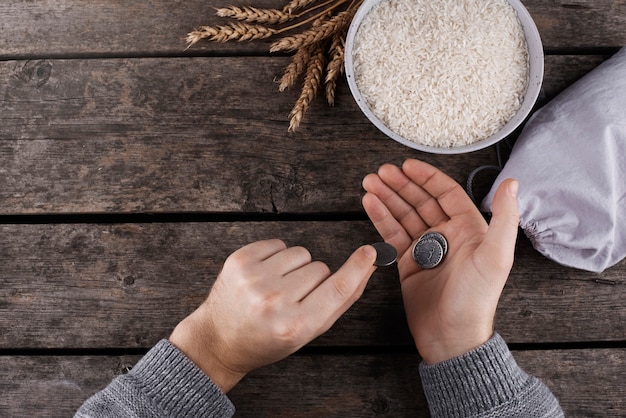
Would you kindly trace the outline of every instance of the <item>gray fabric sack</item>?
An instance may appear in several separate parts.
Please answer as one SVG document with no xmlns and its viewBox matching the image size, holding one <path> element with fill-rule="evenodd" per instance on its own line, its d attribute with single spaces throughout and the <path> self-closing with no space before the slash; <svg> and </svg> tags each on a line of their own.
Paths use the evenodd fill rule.
<svg viewBox="0 0 626 418">
<path fill-rule="evenodd" d="M 520 183 L 518 198 L 520 209 L 520 225 L 537 251 L 560 264 L 594 272 L 601 272 L 626 257 L 626 48 L 622 48 L 619 52 L 563 92 L 531 117 L 519 137 L 508 160 L 482 204 L 482 210 L 490 212 L 494 193 L 498 185 L 506 178 L 517 178 Z"/>
</svg>

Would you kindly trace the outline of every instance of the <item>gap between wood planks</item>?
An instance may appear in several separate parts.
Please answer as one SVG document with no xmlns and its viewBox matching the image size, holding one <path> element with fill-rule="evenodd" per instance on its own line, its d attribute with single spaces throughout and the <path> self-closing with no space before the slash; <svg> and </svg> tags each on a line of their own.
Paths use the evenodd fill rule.
<svg viewBox="0 0 626 418">
<path fill-rule="evenodd" d="M 262 57 L 281 57 L 290 56 L 293 54 L 284 52 L 270 53 L 268 44 L 268 51 L 264 52 L 252 51 L 223 51 L 201 50 L 182 50 L 178 53 L 163 52 L 121 53 L 112 52 L 104 53 L 50 53 L 0 54 L 0 61 L 56 60 L 75 60 L 117 59 L 171 58 L 171 59 L 196 57 L 197 58 L 239 58 Z M 616 53 L 620 48 L 616 47 L 587 47 L 549 48 L 544 48 L 544 53 L 546 56 L 569 55 L 601 55 L 610 56 Z"/>
<path fill-rule="evenodd" d="M 110 356 L 145 355 L 151 348 L 112 348 L 73 348 L 51 349 L 40 348 L 34 349 L 0 349 L 0 356 Z M 415 353 L 415 348 L 411 346 L 305 346 L 291 356 L 298 356 L 343 355 L 347 356 L 354 355 L 384 355 L 407 354 Z M 522 351 L 582 350 L 593 349 L 615 349 L 626 348 L 626 341 L 588 341 L 586 342 L 542 343 L 514 343 L 508 345 L 512 352 Z"/>
<path fill-rule="evenodd" d="M 39 224 L 109 224 L 146 223 L 181 223 L 204 222 L 208 223 L 219 222 L 257 222 L 261 221 L 284 222 L 311 222 L 362 221 L 368 219 L 364 212 L 294 213 L 242 213 L 238 212 L 228 213 L 199 213 L 137 213 L 121 214 L 117 213 L 85 214 L 46 214 L 0 215 L 0 225 Z"/>
</svg>

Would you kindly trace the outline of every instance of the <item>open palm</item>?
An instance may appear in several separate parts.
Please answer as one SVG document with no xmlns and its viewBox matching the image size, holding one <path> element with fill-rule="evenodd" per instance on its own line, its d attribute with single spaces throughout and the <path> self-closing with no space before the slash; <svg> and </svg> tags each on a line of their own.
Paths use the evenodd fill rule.
<svg viewBox="0 0 626 418">
<path fill-rule="evenodd" d="M 363 198 L 363 206 L 374 225 L 385 241 L 394 246 L 399 254 L 398 266 L 405 308 L 409 325 L 417 347 L 426 362 L 432 363 L 456 356 L 482 344 L 491 337 L 497 303 L 511 268 L 518 224 L 518 213 L 515 195 L 517 183 L 511 180 L 503 182 L 494 200 L 493 217 L 490 227 L 460 185 L 436 168 L 418 160 L 407 160 L 401 168 L 388 164 L 381 167 L 377 174 L 370 174 L 362 181 L 367 194 Z M 447 238 L 449 246 L 448 254 L 439 266 L 425 270 L 419 267 L 412 257 L 412 245 L 427 231 L 437 231 Z"/>
</svg>

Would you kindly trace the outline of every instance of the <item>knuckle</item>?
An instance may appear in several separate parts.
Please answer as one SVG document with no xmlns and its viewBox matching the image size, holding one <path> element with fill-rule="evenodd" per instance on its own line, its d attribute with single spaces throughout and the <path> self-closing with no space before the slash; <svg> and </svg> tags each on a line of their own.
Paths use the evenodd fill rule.
<svg viewBox="0 0 626 418">
<path fill-rule="evenodd" d="M 315 261 L 310 264 L 311 271 L 312 269 L 312 274 L 316 277 L 326 278 L 330 276 L 331 275 L 331 271 L 329 267 L 324 263 L 320 261 Z"/>
<path fill-rule="evenodd" d="M 250 296 L 250 304 L 253 308 L 260 316 L 267 317 L 268 315 L 272 315 L 282 309 L 283 305 L 281 294 L 279 291 L 267 292 L 259 292 L 252 290 Z"/>
<path fill-rule="evenodd" d="M 286 244 L 283 240 L 277 239 L 271 239 L 265 242 L 268 243 L 282 250 L 288 249 Z"/>
<path fill-rule="evenodd" d="M 344 278 L 339 278 L 332 282 L 333 290 L 333 294 L 335 295 L 336 299 L 340 301 L 351 300 L 353 299 L 355 290 L 352 286 L 350 282 Z"/>
<path fill-rule="evenodd" d="M 291 247 L 292 254 L 293 252 L 293 257 L 298 260 L 304 260 L 302 261 L 310 262 L 312 258 L 311 254 L 310 254 L 309 250 L 304 247 L 301 246 Z"/>
<path fill-rule="evenodd" d="M 518 212 L 511 212 L 513 213 L 509 213 L 507 217 L 507 221 L 512 229 L 516 229 L 519 227 L 520 219 Z"/>
<path fill-rule="evenodd" d="M 236 268 L 242 268 L 246 266 L 249 262 L 249 257 L 245 251 L 239 250 L 229 255 L 224 264 L 227 265 L 232 266 Z"/>
<path fill-rule="evenodd" d="M 275 324 L 274 329 L 275 338 L 283 345 L 289 347 L 295 347 L 299 346 L 306 341 L 306 331 L 300 320 L 288 320 L 284 321 L 279 321 Z"/>
</svg>

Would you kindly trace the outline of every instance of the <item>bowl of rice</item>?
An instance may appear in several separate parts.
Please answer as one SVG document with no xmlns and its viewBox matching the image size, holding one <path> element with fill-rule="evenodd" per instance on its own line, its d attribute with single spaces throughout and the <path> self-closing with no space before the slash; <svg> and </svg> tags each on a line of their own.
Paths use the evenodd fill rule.
<svg viewBox="0 0 626 418">
<path fill-rule="evenodd" d="M 431 153 L 452 154 L 471 152 L 487 147 L 507 137 L 527 119 L 538 97 L 543 79 L 544 63 L 543 48 L 538 31 L 529 13 L 519 0 L 364 0 L 353 19 L 346 37 L 345 66 L 348 83 L 352 94 L 363 113 L 382 132 L 396 141 L 414 149 Z"/>
</svg>

